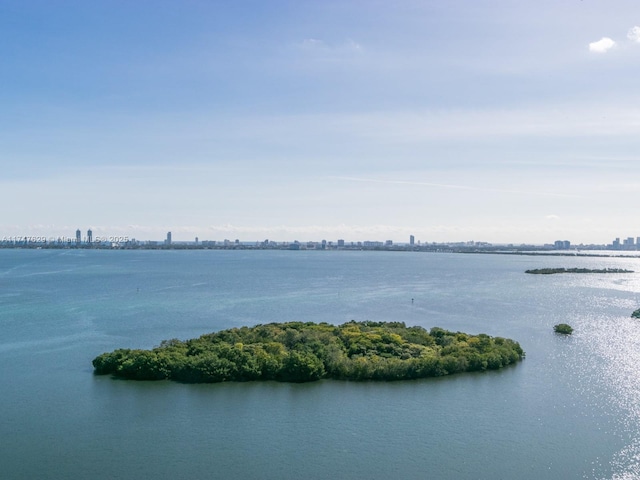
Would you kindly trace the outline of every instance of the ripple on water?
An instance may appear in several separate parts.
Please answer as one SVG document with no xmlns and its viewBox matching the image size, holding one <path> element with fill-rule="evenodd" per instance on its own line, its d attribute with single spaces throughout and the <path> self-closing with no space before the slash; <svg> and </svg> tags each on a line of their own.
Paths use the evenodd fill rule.
<svg viewBox="0 0 640 480">
<path fill-rule="evenodd" d="M 626 446 L 615 454 L 611 462 L 612 478 L 623 480 L 640 478 L 640 369 L 640 322 L 631 318 L 599 314 L 576 320 L 576 330 L 575 341 L 586 342 L 589 347 L 580 349 L 584 353 L 575 357 L 575 371 L 580 372 L 579 388 L 589 392 L 590 397 L 599 399 L 599 404 L 608 407 L 611 412 L 603 412 L 603 416 L 612 415 L 617 419 L 615 429 L 618 436 L 623 439 Z M 612 412 L 620 412 L 616 416 Z"/>
</svg>

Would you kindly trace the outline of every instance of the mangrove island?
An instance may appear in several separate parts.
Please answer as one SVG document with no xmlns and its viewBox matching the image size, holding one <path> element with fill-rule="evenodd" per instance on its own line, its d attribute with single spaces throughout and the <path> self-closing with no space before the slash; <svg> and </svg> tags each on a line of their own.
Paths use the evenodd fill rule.
<svg viewBox="0 0 640 480">
<path fill-rule="evenodd" d="M 554 331 L 557 333 L 567 335 L 571 335 L 573 332 L 573 328 L 569 325 L 565 323 L 561 323 L 561 324 L 554 325 Z"/>
<path fill-rule="evenodd" d="M 166 379 L 187 383 L 211 383 L 227 381 L 273 380 L 287 382 L 305 382 L 323 379 L 354 380 L 401 380 L 440 376 L 457 373 L 498 369 L 522 360 L 525 354 L 518 343 L 510 339 L 448 331 L 438 327 L 427 330 L 419 326 L 407 327 L 404 322 L 350 322 L 337 326 L 326 323 L 299 322 L 277 323 L 230 329 L 183 341 L 175 339 L 164 341 L 153 350 L 121 349 L 99 355 L 92 362 L 96 374 L 108 374 L 122 378 L 140 380 L 161 380 Z"/>
<path fill-rule="evenodd" d="M 630 270 L 621 269 L 617 268 L 595 269 L 579 268 L 542 268 L 540 269 L 534 269 L 526 270 L 525 273 L 532 274 L 542 274 L 546 275 L 550 274 L 569 273 L 635 273 Z"/>
</svg>

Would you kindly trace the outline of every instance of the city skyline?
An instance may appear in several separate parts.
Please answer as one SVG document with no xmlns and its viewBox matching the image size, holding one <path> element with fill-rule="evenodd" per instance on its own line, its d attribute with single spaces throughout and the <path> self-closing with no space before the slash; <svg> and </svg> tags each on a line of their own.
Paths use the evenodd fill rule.
<svg viewBox="0 0 640 480">
<path fill-rule="evenodd" d="M 637 106 L 636 66 L 640 58 L 640 18 L 635 1 L 593 2 L 543 0 L 533 3 L 494 0 L 438 2 L 408 0 L 401 2 L 244 2 L 237 4 L 154 2 L 67 2 L 64 9 L 52 3 L 7 1 L 0 5 L 0 52 L 3 58 L 0 124 L 0 202 L 6 206 L 0 219 L 0 232 L 8 236 L 65 236 L 76 229 L 70 222 L 92 226 L 94 234 L 162 239 L 170 229 L 175 239 L 269 238 L 277 241 L 333 238 L 405 241 L 411 235 L 423 242 L 474 241 L 545 244 L 562 238 L 585 244 L 607 244 L 615 232 L 633 231 L 637 223 L 634 198 L 640 193 L 640 111 Z"/>
<path fill-rule="evenodd" d="M 403 241 L 395 241 L 391 239 L 370 238 L 364 239 L 324 238 L 320 239 L 316 238 L 276 240 L 272 239 L 206 238 L 174 239 L 172 230 L 165 232 L 164 238 L 139 238 L 122 235 L 114 235 L 105 233 L 94 236 L 92 227 L 86 230 L 86 236 L 79 227 L 73 235 L 47 235 L 31 236 L 27 235 L 9 236 L 0 236 L 0 245 L 9 246 L 34 246 L 46 244 L 64 246 L 120 246 L 145 245 L 170 247 L 178 245 L 191 245 L 207 247 L 216 246 L 250 245 L 268 247 L 294 244 L 311 246 L 328 246 L 332 248 L 349 247 L 391 247 L 395 246 L 416 247 L 435 245 L 444 245 L 462 247 L 469 247 L 490 248 L 503 246 L 514 247 L 538 247 L 558 250 L 566 250 L 593 247 L 598 249 L 625 250 L 640 250 L 640 236 L 616 237 L 612 239 L 610 243 L 599 244 L 595 243 L 573 242 L 569 240 L 556 240 L 542 243 L 526 242 L 519 242 L 495 243 L 479 240 L 457 240 L 440 242 L 434 241 L 425 241 L 418 239 L 412 234 Z"/>
</svg>

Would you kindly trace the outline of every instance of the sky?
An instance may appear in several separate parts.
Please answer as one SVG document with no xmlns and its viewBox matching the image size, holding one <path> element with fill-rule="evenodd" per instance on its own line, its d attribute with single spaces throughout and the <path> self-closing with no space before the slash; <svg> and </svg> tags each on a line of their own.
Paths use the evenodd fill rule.
<svg viewBox="0 0 640 480">
<path fill-rule="evenodd" d="M 377 240 L 436 242 L 547 243 L 566 239 L 575 244 L 609 244 L 614 237 L 640 237 L 638 206 L 640 185 L 640 9 L 636 0 L 428 0 L 216 1 L 212 0 L 60 1 L 0 0 L 0 236 L 74 236 L 77 228 L 100 235 L 162 240 L 170 230 L 175 241 L 238 239 L 242 241 Z"/>
</svg>

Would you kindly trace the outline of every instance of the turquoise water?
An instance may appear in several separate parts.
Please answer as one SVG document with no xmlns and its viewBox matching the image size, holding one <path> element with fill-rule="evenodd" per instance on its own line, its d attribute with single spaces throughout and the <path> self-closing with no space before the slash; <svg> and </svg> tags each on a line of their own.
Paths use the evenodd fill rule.
<svg viewBox="0 0 640 480">
<path fill-rule="evenodd" d="M 301 478 L 514 479 L 639 479 L 640 473 L 640 323 L 628 316 L 640 305 L 640 274 L 525 276 L 525 269 L 548 267 L 626 268 L 640 272 L 640 260 L 632 258 L 560 258 L 403 252 L 147 251 L 0 250 L 0 464 L 1 478 L 198 478 L 295 479 Z M 528 356 L 521 364 L 500 371 L 397 383 L 364 383 L 325 381 L 300 385 L 265 383 L 186 385 L 163 382 L 131 382 L 93 376 L 90 362 L 97 354 L 117 348 L 150 348 L 169 338 L 189 338 L 228 327 L 290 320 L 342 322 L 352 320 L 398 320 L 409 324 L 509 337 L 520 341 Z M 576 328 L 572 337 L 555 336 L 551 326 L 564 321 Z"/>
</svg>

